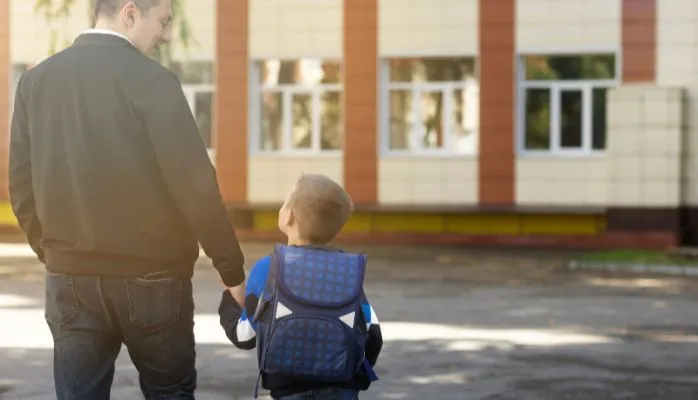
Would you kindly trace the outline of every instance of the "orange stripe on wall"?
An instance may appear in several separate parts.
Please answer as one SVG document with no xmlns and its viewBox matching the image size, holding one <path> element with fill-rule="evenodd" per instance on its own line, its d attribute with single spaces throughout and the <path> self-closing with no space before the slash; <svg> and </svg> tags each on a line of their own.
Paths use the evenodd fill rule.
<svg viewBox="0 0 698 400">
<path fill-rule="evenodd" d="M 657 0 L 622 0 L 622 14 L 623 82 L 654 82 L 656 78 L 656 52 Z"/>
<path fill-rule="evenodd" d="M 479 36 L 480 82 L 480 97 L 479 202 L 483 205 L 513 205 L 515 201 L 515 151 L 514 147 L 515 83 L 515 0 L 479 0 L 480 32 Z"/>
<path fill-rule="evenodd" d="M 238 203 L 247 202 L 248 141 L 248 4 L 248 0 L 217 0 L 216 25 L 216 71 L 217 87 L 214 105 L 214 129 L 213 145 L 216 150 L 216 163 L 218 178 L 225 203 Z"/>
<path fill-rule="evenodd" d="M 377 202 L 377 116 L 378 102 L 377 67 L 378 45 L 377 35 L 378 25 L 378 0 L 344 0 L 344 123 L 345 129 L 344 152 L 344 186 L 356 204 L 373 204 Z"/>
<path fill-rule="evenodd" d="M 0 0 L 0 94 L 0 114 L 0 199 L 8 199 L 8 181 L 7 177 L 8 173 L 9 145 L 9 126 L 10 122 L 9 103 L 10 96 L 15 94 L 10 92 L 10 88 L 9 84 L 11 59 L 10 54 L 10 0 Z"/>
</svg>

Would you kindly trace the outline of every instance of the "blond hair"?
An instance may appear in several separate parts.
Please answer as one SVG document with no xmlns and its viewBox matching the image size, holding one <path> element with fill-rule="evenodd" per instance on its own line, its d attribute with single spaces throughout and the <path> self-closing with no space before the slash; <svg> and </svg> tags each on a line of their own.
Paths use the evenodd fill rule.
<svg viewBox="0 0 698 400">
<path fill-rule="evenodd" d="M 313 243 L 322 244 L 329 242 L 340 232 L 353 211 L 353 203 L 350 197 L 342 187 L 330 178 L 319 174 L 303 174 L 296 183 L 288 198 L 288 206 L 297 219 L 299 234 L 300 238 L 307 240 Z"/>
</svg>

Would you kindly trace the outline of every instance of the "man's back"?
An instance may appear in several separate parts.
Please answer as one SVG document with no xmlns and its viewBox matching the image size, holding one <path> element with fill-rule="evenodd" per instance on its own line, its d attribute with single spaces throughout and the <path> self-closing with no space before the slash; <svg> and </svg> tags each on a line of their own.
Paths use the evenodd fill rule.
<svg viewBox="0 0 698 400">
<path fill-rule="evenodd" d="M 49 269 L 58 272 L 93 275 L 140 276 L 148 272 L 166 269 L 183 276 L 191 276 L 192 265 L 198 256 L 197 236 L 190 220 L 199 204 L 194 200 L 177 195 L 177 191 L 195 191 L 196 187 L 182 188 L 170 178 L 188 169 L 201 177 L 182 181 L 180 186 L 202 181 L 209 186 L 204 189 L 217 206 L 220 202 L 213 170 L 188 108 L 171 93 L 161 90 L 164 82 L 170 87 L 178 80 L 172 73 L 143 55 L 124 38 L 109 34 L 90 33 L 79 36 L 74 45 L 43 62 L 23 76 L 18 91 L 19 114 L 26 112 L 29 160 L 24 160 L 16 149 L 21 147 L 22 138 L 13 137 L 11 170 L 27 162 L 31 163 L 32 190 L 41 227 L 41 247 Z M 11 194 L 18 210 L 26 196 L 18 184 Z M 175 151 L 161 155 L 177 145 L 194 147 L 195 152 Z M 189 159 L 171 160 L 173 155 L 187 153 Z M 189 131 L 185 133 L 167 132 L 173 127 Z M 173 116 L 173 101 L 179 110 Z M 15 176 L 11 186 L 22 179 Z M 228 243 L 232 250 L 238 243 Z M 178 143 L 185 134 L 185 143 Z M 172 120 L 159 125 L 162 120 Z M 16 123 L 21 124 L 20 114 Z"/>
</svg>

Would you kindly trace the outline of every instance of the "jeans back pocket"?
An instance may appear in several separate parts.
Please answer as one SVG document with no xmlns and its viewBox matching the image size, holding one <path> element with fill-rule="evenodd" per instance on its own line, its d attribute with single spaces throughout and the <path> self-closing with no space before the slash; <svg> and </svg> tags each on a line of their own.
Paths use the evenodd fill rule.
<svg viewBox="0 0 698 400">
<path fill-rule="evenodd" d="M 138 327 L 149 330 L 163 328 L 179 322 L 182 300 L 183 279 L 171 276 L 163 278 L 152 279 L 142 278 L 132 278 L 126 281 L 126 288 L 128 297 L 130 322 Z"/>
<path fill-rule="evenodd" d="M 50 324 L 58 326 L 63 326 L 75 317 L 79 312 L 79 306 L 76 294 L 74 288 L 74 276 L 55 273 L 48 271 L 46 275 L 45 290 L 45 319 Z"/>
</svg>

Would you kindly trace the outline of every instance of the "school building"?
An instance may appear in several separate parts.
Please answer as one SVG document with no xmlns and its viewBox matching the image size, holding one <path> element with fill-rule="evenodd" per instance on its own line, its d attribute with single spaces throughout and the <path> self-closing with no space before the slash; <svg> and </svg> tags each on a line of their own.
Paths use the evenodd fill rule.
<svg viewBox="0 0 698 400">
<path fill-rule="evenodd" d="M 300 173 L 323 173 L 343 184 L 356 202 L 356 211 L 342 235 L 347 240 L 374 242 L 660 248 L 698 243 L 698 2 L 656 0 L 189 0 L 184 7 L 197 43 L 186 50 L 175 44 L 173 69 L 178 72 L 217 169 L 222 193 L 242 237 L 276 238 L 276 210 Z M 0 0 L 0 91 L 11 93 L 15 77 L 47 54 L 48 28 L 32 11 L 33 1 Z M 0 157 L 6 158 L 11 96 L 0 98 Z M 59 26 L 63 36 L 71 38 L 87 26 L 86 12 Z M 0 179 L 6 180 L 6 162 L 1 163 Z M 4 183 L 0 195 L 7 199 Z"/>
</svg>

